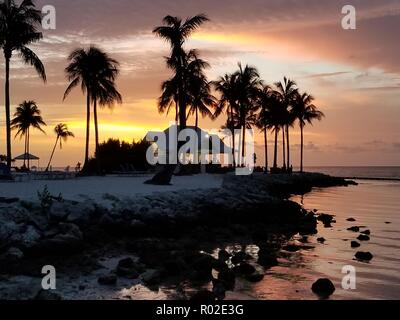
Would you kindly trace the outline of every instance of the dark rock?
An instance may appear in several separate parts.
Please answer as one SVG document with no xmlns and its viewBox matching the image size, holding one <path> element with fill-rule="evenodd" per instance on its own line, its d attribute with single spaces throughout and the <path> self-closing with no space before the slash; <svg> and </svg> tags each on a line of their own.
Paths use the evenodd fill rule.
<svg viewBox="0 0 400 320">
<path fill-rule="evenodd" d="M 214 279 L 213 282 L 213 292 L 217 300 L 221 300 L 225 299 L 226 294 L 226 290 L 225 283 L 219 280 Z"/>
<path fill-rule="evenodd" d="M 353 218 L 348 218 L 347 221 L 351 222 L 355 222 L 357 220 Z"/>
<path fill-rule="evenodd" d="M 35 298 L 35 300 L 52 300 L 57 301 L 62 300 L 61 296 L 58 294 L 50 290 L 41 290 L 37 295 Z"/>
<path fill-rule="evenodd" d="M 223 249 L 218 252 L 218 260 L 220 260 L 224 262 L 225 262 L 232 256 L 225 250 Z"/>
<path fill-rule="evenodd" d="M 333 216 L 328 214 L 323 213 L 321 214 L 317 217 L 318 222 L 319 221 L 320 221 L 324 224 L 329 224 L 333 222 Z"/>
<path fill-rule="evenodd" d="M 363 241 L 369 241 L 370 239 L 370 237 L 366 235 L 362 234 L 360 234 L 357 238 L 358 240 Z"/>
<path fill-rule="evenodd" d="M 240 264 L 234 267 L 233 270 L 233 271 L 242 275 L 248 275 L 253 274 L 256 270 L 253 266 L 247 263 L 240 263 Z"/>
<path fill-rule="evenodd" d="M 372 234 L 371 233 L 371 231 L 369 230 L 364 230 L 366 231 L 362 231 L 361 234 L 368 235 Z"/>
<path fill-rule="evenodd" d="M 349 231 L 355 232 L 359 232 L 360 228 L 358 226 L 354 226 L 347 229 Z"/>
<path fill-rule="evenodd" d="M 142 281 L 147 285 L 158 285 L 161 281 L 161 272 L 158 270 L 149 270 L 144 273 L 141 276 Z"/>
<path fill-rule="evenodd" d="M 10 198 L 0 197 L 0 203 L 10 204 L 14 203 L 19 202 L 20 199 L 18 198 Z"/>
<path fill-rule="evenodd" d="M 368 261 L 372 260 L 373 256 L 370 252 L 357 252 L 355 256 L 358 260 Z"/>
<path fill-rule="evenodd" d="M 226 263 L 227 262 L 225 262 L 221 260 L 214 259 L 212 262 L 212 268 L 215 270 L 219 272 L 227 268 L 228 267 Z"/>
<path fill-rule="evenodd" d="M 299 241 L 302 243 L 308 243 L 309 241 L 308 240 L 308 236 L 307 235 L 303 235 L 301 239 Z"/>
<path fill-rule="evenodd" d="M 112 274 L 108 274 L 110 275 L 104 275 L 99 277 L 98 279 L 98 283 L 102 285 L 115 285 L 117 281 L 117 279 L 116 275 Z"/>
<path fill-rule="evenodd" d="M 212 303 L 210 302 L 215 302 L 216 297 L 215 296 L 213 292 L 206 290 L 201 290 L 193 295 L 190 299 L 191 301 L 195 302 L 199 302 L 203 303 L 207 302 Z"/>
<path fill-rule="evenodd" d="M 351 246 L 352 248 L 356 248 L 360 247 L 360 243 L 359 243 L 356 241 L 351 241 Z"/>
<path fill-rule="evenodd" d="M 335 286 L 333 284 L 330 280 L 325 278 L 320 278 L 322 279 L 318 279 L 312 286 L 312 291 L 316 294 L 322 298 L 327 298 L 333 294 L 335 290 Z"/>
<path fill-rule="evenodd" d="M 324 242 L 325 244 L 326 239 L 322 237 L 321 237 L 317 239 L 318 242 L 323 244 Z"/>
<path fill-rule="evenodd" d="M 264 276 L 265 275 L 259 272 L 256 272 L 252 274 L 246 276 L 246 279 L 250 282 L 259 282 L 263 280 Z"/>
<path fill-rule="evenodd" d="M 23 253 L 20 249 L 14 247 L 10 247 L 6 252 L 1 255 L 0 256 L 0 264 L 5 263 L 14 263 L 19 261 L 23 259 L 24 258 L 24 254 Z"/>
<path fill-rule="evenodd" d="M 385 224 L 391 224 L 391 222 L 387 221 L 386 220 Z"/>
<path fill-rule="evenodd" d="M 117 266 L 116 273 L 118 276 L 125 277 L 131 279 L 135 279 L 139 277 L 140 273 L 144 271 L 144 267 L 134 262 L 132 258 L 126 258 L 119 261 Z"/>
<path fill-rule="evenodd" d="M 218 275 L 218 280 L 222 281 L 224 284 L 226 289 L 229 290 L 234 290 L 235 284 L 235 278 L 236 278 L 235 274 L 232 270 L 228 269 L 224 270 L 222 270 Z"/>
<path fill-rule="evenodd" d="M 268 251 L 263 249 L 260 249 L 258 253 L 258 264 L 259 264 L 264 267 L 272 267 L 278 265 L 278 261 L 275 255 Z"/>
<path fill-rule="evenodd" d="M 235 253 L 233 257 L 231 258 L 231 262 L 234 264 L 238 264 L 248 259 L 249 257 L 249 255 L 243 251 L 238 251 L 240 252 Z"/>
<path fill-rule="evenodd" d="M 176 276 L 182 274 L 188 267 L 184 260 L 182 258 L 178 257 L 177 258 L 169 259 L 165 261 L 164 266 L 164 271 L 166 272 L 166 276 Z"/>
<path fill-rule="evenodd" d="M 292 252 L 296 252 L 300 250 L 301 248 L 300 246 L 293 244 L 289 244 L 285 246 L 282 249 L 286 251 Z"/>
</svg>

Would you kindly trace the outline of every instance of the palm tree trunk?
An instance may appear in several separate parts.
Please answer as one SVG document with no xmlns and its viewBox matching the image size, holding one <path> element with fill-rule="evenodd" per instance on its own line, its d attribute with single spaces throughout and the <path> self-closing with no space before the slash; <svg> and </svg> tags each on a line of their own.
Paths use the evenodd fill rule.
<svg viewBox="0 0 400 320">
<path fill-rule="evenodd" d="M 178 102 L 179 101 L 175 100 L 175 122 L 178 123 L 179 115 L 179 111 Z"/>
<path fill-rule="evenodd" d="M 94 99 L 93 103 L 94 111 L 94 117 L 95 135 L 95 149 L 96 157 L 97 173 L 100 174 L 101 172 L 101 162 L 99 150 L 99 132 L 98 125 L 97 106 L 97 99 Z"/>
<path fill-rule="evenodd" d="M 196 112 L 195 127 L 196 131 L 198 128 L 198 123 L 199 119 L 198 112 L 198 108 L 196 108 Z"/>
<path fill-rule="evenodd" d="M 232 138 L 232 149 L 233 163 L 233 167 L 236 168 L 236 162 L 235 145 L 235 128 L 233 120 L 233 106 L 230 106 L 230 120 L 231 124 Z"/>
<path fill-rule="evenodd" d="M 27 147 L 27 133 L 25 133 L 25 135 L 24 140 L 25 138 L 24 145 L 24 159 L 23 166 L 25 169 L 26 165 L 26 161 Z"/>
<path fill-rule="evenodd" d="M 303 136 L 304 127 L 301 123 L 300 125 L 301 133 L 301 155 L 300 159 L 301 157 L 300 166 L 300 172 L 303 173 L 303 154 L 304 150 L 303 152 L 304 144 L 304 134 Z"/>
<path fill-rule="evenodd" d="M 28 131 L 27 133 L 28 137 L 27 148 L 27 157 L 28 157 L 27 161 L 28 165 L 28 171 L 30 171 L 30 155 L 29 157 L 30 151 L 30 130 L 28 127 Z"/>
<path fill-rule="evenodd" d="M 245 140 L 246 136 L 246 127 L 247 126 L 243 125 L 243 129 L 241 130 L 243 130 L 242 145 L 242 151 L 241 153 L 242 157 L 242 161 L 244 161 L 240 164 L 244 165 L 246 164 L 245 161 L 245 148 L 246 138 Z"/>
<path fill-rule="evenodd" d="M 265 172 L 268 172 L 268 138 L 267 136 L 268 132 L 267 127 L 264 127 L 264 137 L 265 153 Z"/>
<path fill-rule="evenodd" d="M 278 130 L 279 129 L 275 128 L 275 137 L 274 154 L 274 166 L 273 164 L 274 169 L 277 169 L 278 164 L 277 166 L 278 149 Z"/>
<path fill-rule="evenodd" d="M 286 151 L 285 134 L 285 128 L 283 125 L 282 129 L 282 133 L 283 147 L 283 169 L 286 169 Z"/>
<path fill-rule="evenodd" d="M 10 58 L 7 53 L 6 55 L 5 53 L 5 67 L 6 71 L 5 88 L 5 103 L 6 125 L 6 133 L 7 155 L 7 164 L 8 168 L 11 168 L 11 161 L 12 157 L 11 152 L 11 129 L 10 108 L 10 80 L 9 82 L 10 74 Z"/>
<path fill-rule="evenodd" d="M 45 172 L 49 171 L 50 165 L 52 161 L 57 145 L 58 144 L 59 136 L 57 135 L 56 141 L 50 157 L 48 164 L 45 171 L 47 171 Z"/>
<path fill-rule="evenodd" d="M 86 136 L 85 155 L 84 168 L 87 168 L 89 157 L 89 147 L 90 129 L 90 94 L 91 93 L 87 92 L 87 110 L 86 129 Z"/>
<path fill-rule="evenodd" d="M 289 125 L 286 125 L 286 131 L 287 147 L 287 168 L 289 169 L 291 165 L 290 160 L 290 142 L 289 129 Z"/>
</svg>

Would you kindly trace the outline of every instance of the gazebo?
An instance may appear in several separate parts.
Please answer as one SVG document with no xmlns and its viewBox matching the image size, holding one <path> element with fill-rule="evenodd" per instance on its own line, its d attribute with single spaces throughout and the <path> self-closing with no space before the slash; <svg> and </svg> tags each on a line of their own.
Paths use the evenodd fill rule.
<svg viewBox="0 0 400 320">
<path fill-rule="evenodd" d="M 29 163 L 31 160 L 36 161 L 38 161 L 38 166 L 37 166 L 39 169 L 39 162 L 40 158 L 36 156 L 29 153 L 25 153 L 21 155 L 14 158 L 13 161 L 28 161 L 28 170 L 29 168 Z"/>
</svg>

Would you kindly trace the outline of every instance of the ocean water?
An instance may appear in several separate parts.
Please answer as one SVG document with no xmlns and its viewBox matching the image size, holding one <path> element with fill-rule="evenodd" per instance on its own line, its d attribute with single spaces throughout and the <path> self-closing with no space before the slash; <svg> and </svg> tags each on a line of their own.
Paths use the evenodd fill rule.
<svg viewBox="0 0 400 320">
<path fill-rule="evenodd" d="M 400 216 L 399 212 L 400 182 L 388 181 L 360 180 L 358 186 L 317 189 L 304 196 L 297 196 L 292 199 L 302 204 L 306 209 L 317 209 L 321 212 L 333 214 L 337 222 L 332 228 L 325 228 L 320 224 L 318 235 L 309 237 L 308 244 L 312 249 L 291 253 L 280 260 L 280 265 L 268 271 L 263 281 L 251 287 L 244 288 L 245 292 L 257 299 L 314 299 L 318 298 L 310 290 L 313 282 L 320 278 L 328 278 L 334 283 L 336 290 L 330 299 L 400 299 Z M 345 275 L 342 271 L 344 266 L 354 266 L 356 273 L 356 290 L 346 290 L 342 288 L 342 280 Z M 371 229 L 371 241 L 360 241 L 361 247 L 353 250 L 350 245 L 351 241 L 356 239 L 359 234 L 346 229 L 353 226 L 362 226 L 361 230 Z M 367 251 L 372 253 L 374 257 L 370 262 L 362 262 L 355 260 L 354 256 L 357 251 Z M 323 245 L 317 242 L 317 237 L 324 237 L 326 241 Z M 348 222 L 347 218 L 354 218 L 357 222 Z"/>
<path fill-rule="evenodd" d="M 353 177 L 362 178 L 385 179 L 389 179 L 400 180 L 400 167 L 398 166 L 396 167 L 306 167 L 305 170 L 311 172 L 320 172 L 335 176 L 349 178 Z"/>
</svg>

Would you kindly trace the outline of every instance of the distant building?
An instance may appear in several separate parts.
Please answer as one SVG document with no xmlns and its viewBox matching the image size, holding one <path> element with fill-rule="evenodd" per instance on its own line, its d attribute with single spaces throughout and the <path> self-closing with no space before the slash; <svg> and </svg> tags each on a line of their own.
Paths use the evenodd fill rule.
<svg viewBox="0 0 400 320">
<path fill-rule="evenodd" d="M 195 126 L 187 126 L 188 131 L 196 132 L 194 136 L 187 137 L 186 142 L 193 138 L 197 139 L 198 155 L 206 155 L 207 160 L 211 163 L 221 165 L 221 157 L 225 155 L 232 156 L 232 150 L 217 134 L 211 134 L 200 128 L 196 128 Z M 174 125 L 161 132 L 151 131 L 145 137 L 146 140 L 154 143 L 157 148 L 156 153 L 160 159 L 165 157 L 166 162 L 169 163 L 170 155 L 177 155 L 177 138 L 178 126 Z M 187 161 L 191 163 L 199 162 L 193 159 L 194 150 L 190 150 L 187 155 Z M 161 142 L 159 141 L 159 137 L 165 137 L 165 141 Z M 202 163 L 202 171 L 205 171 L 205 163 Z"/>
</svg>

